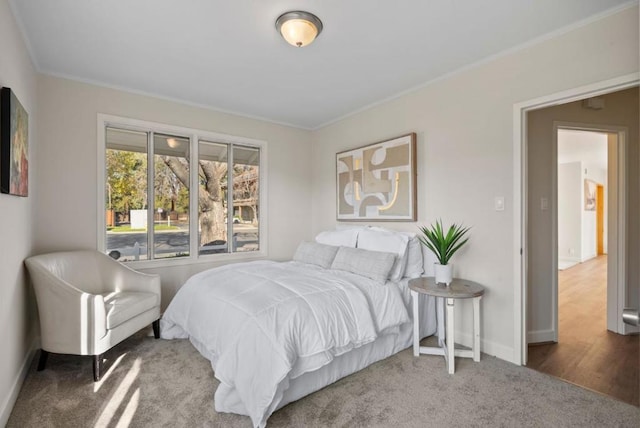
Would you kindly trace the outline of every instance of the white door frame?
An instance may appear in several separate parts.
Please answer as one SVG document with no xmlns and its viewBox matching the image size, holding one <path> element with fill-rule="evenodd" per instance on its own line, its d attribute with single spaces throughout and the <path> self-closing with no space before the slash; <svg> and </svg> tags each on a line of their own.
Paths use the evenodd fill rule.
<svg viewBox="0 0 640 428">
<path fill-rule="evenodd" d="M 640 83 L 640 73 L 634 73 L 564 91 L 515 104 L 513 109 L 514 175 L 514 277 L 516 283 L 514 288 L 514 363 L 525 365 L 527 361 L 527 297 L 527 238 L 526 234 L 527 222 L 526 214 L 527 210 L 527 159 L 526 155 L 527 139 L 527 130 L 526 115 L 528 111 L 566 103 L 625 89 L 636 86 Z"/>
</svg>

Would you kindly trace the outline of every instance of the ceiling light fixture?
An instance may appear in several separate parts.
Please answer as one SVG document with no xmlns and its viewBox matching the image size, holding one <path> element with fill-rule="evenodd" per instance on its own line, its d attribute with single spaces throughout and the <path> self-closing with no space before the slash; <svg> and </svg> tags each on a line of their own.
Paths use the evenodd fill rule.
<svg viewBox="0 0 640 428">
<path fill-rule="evenodd" d="M 323 29 L 323 25 L 318 17 L 308 12 L 300 11 L 291 11 L 283 14 L 276 19 L 276 27 L 284 39 L 290 44 L 297 47 L 303 47 L 313 42 Z"/>
</svg>

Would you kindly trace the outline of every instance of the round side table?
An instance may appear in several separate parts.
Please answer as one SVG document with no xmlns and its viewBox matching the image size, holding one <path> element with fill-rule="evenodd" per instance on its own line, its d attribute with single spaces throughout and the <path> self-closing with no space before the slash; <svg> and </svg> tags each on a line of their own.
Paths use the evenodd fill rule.
<svg viewBox="0 0 640 428">
<path fill-rule="evenodd" d="M 421 277 L 409 280 L 413 304 L 414 335 L 413 339 L 413 352 L 416 357 L 421 354 L 436 355 L 443 355 L 446 361 L 449 374 L 453 374 L 455 370 L 455 356 L 468 358 L 472 358 L 476 362 L 480 361 L 480 301 L 484 293 L 484 287 L 476 282 L 458 278 L 454 278 L 449 286 L 435 283 L 434 277 Z M 446 300 L 446 327 L 444 338 L 439 338 L 440 347 L 421 347 L 419 343 L 419 310 L 418 303 L 419 293 L 429 295 Z M 455 299 L 473 299 L 473 346 L 471 350 L 454 348 L 455 321 L 454 312 Z M 442 321 L 438 319 L 438 324 Z"/>
</svg>

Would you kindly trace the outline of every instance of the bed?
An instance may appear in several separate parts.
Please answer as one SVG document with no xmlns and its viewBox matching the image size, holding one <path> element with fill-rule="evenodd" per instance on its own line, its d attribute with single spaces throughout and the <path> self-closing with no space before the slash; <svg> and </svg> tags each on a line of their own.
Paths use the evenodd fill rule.
<svg viewBox="0 0 640 428">
<path fill-rule="evenodd" d="M 416 236 L 374 228 L 355 228 L 320 233 L 314 242 L 301 243 L 291 262 L 260 261 L 232 264 L 204 271 L 191 277 L 180 289 L 168 307 L 161 321 L 162 337 L 166 339 L 189 339 L 199 352 L 210 361 L 216 377 L 220 382 L 214 398 L 216 411 L 248 415 L 255 427 L 264 427 L 272 413 L 285 405 L 410 346 L 412 342 L 411 298 L 407 282 L 422 273 L 422 251 Z M 421 337 L 435 334 L 436 319 L 434 299 L 421 295 Z"/>
</svg>

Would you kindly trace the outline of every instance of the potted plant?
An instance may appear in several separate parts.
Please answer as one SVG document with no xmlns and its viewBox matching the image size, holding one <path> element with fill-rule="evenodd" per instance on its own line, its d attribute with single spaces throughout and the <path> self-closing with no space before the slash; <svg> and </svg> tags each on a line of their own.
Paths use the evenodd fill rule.
<svg viewBox="0 0 640 428">
<path fill-rule="evenodd" d="M 449 285 L 453 277 L 453 266 L 448 262 L 451 258 L 469 239 L 464 237 L 470 228 L 459 225 L 453 224 L 447 229 L 446 234 L 441 220 L 437 220 L 435 223 L 428 227 L 424 226 L 420 228 L 423 236 L 419 236 L 421 243 L 431 250 L 437 257 L 439 263 L 435 263 L 435 282 Z"/>
</svg>

